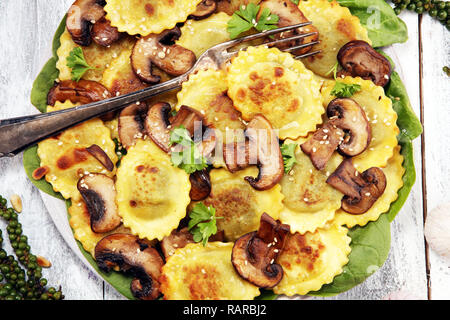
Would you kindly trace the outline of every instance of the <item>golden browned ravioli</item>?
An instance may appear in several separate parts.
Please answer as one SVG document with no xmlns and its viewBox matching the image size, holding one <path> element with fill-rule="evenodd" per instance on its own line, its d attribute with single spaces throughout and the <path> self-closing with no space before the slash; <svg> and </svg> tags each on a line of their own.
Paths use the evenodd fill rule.
<svg viewBox="0 0 450 320">
<path fill-rule="evenodd" d="M 392 156 L 395 148 L 398 144 L 397 137 L 400 131 L 396 123 L 398 117 L 392 106 L 392 102 L 389 98 L 385 96 L 383 88 L 375 85 L 372 81 L 359 78 L 347 77 L 336 80 L 348 84 L 356 84 L 360 86 L 361 90 L 355 93 L 351 98 L 357 102 L 364 111 L 369 122 L 372 132 L 372 139 L 369 145 L 365 151 L 359 155 L 352 158 L 352 162 L 357 169 L 362 172 L 372 167 L 384 167 Z M 330 101 L 336 98 L 331 93 L 336 81 L 329 80 L 325 82 L 321 89 L 324 100 L 324 106 L 328 105 Z"/>
<path fill-rule="evenodd" d="M 324 77 L 332 77 L 333 74 L 329 72 L 337 62 L 337 55 L 341 47 L 353 40 L 362 40 L 371 44 L 367 31 L 361 24 L 359 18 L 351 14 L 348 8 L 340 6 L 337 1 L 319 0 L 309 0 L 307 1 L 300 1 L 299 7 L 308 20 L 318 29 L 320 44 L 314 46 L 314 50 L 321 50 L 322 52 L 316 55 L 306 58 L 302 60 L 307 67 L 315 73 Z"/>
<path fill-rule="evenodd" d="M 164 295 L 164 299 L 173 300 L 250 300 L 259 295 L 259 288 L 242 279 L 236 272 L 231 262 L 232 243 L 211 242 L 204 247 L 202 244 L 189 244 L 184 248 L 176 250 L 174 255 L 170 257 L 162 268 L 162 275 L 160 279 L 161 287 L 161 291 Z"/>
<path fill-rule="evenodd" d="M 223 230 L 227 240 L 232 241 L 249 232 L 256 231 L 258 228 L 261 215 L 265 212 L 277 220 L 282 207 L 282 197 L 280 185 L 276 185 L 271 189 L 263 191 L 258 191 L 251 187 L 248 182 L 243 179 L 247 176 L 256 176 L 258 172 L 257 167 L 250 167 L 246 169 L 235 173 L 231 173 L 225 169 L 215 169 L 210 172 L 211 183 L 212 187 L 211 193 L 206 199 L 201 202 L 208 206 L 213 206 L 216 210 L 216 217 L 224 217 L 217 220 L 218 231 Z"/>
<path fill-rule="evenodd" d="M 347 264 L 351 249 L 349 245 L 352 238 L 347 236 L 348 230 L 347 228 L 335 224 L 317 230 L 313 233 L 309 232 L 303 235 L 297 233 L 289 235 L 287 239 L 283 250 L 275 262 L 282 266 L 284 274 L 280 283 L 273 289 L 276 294 L 284 294 L 290 296 L 297 294 L 303 295 L 309 292 L 318 290 L 325 284 L 331 283 L 336 275 L 339 275 L 343 271 L 342 267 Z"/>
<path fill-rule="evenodd" d="M 301 62 L 294 59 L 290 54 L 282 52 L 275 48 L 251 47 L 245 51 L 241 51 L 238 56 L 233 59 L 231 64 L 228 68 L 228 94 L 233 101 L 235 108 L 241 112 L 243 120 L 250 121 L 257 114 L 263 114 L 278 132 L 280 139 L 291 138 L 295 139 L 301 136 L 305 136 L 310 132 L 315 130 L 316 126 L 322 122 L 321 116 L 324 112 L 319 84 L 313 77 L 313 73 L 305 68 Z"/>
<path fill-rule="evenodd" d="M 108 0 L 104 8 L 107 14 L 106 19 L 110 20 L 112 26 L 117 27 L 120 32 L 126 32 L 131 35 L 140 35 L 145 36 L 153 33 L 158 34 L 167 29 L 173 29 L 178 22 L 184 22 L 188 16 L 196 11 L 197 5 L 203 0 Z"/>
<path fill-rule="evenodd" d="M 46 180 L 52 185 L 54 190 L 61 193 L 63 197 L 67 199 L 71 198 L 75 201 L 81 198 L 81 194 L 78 192 L 77 185 L 80 176 L 90 173 L 102 173 L 107 175 L 113 177 L 115 173 L 115 169 L 111 172 L 107 170 L 100 162 L 89 153 L 86 149 L 94 144 L 98 145 L 108 156 L 114 164 L 117 162 L 117 156 L 115 152 L 115 145 L 110 136 L 110 132 L 100 119 L 92 119 L 69 129 L 55 136 L 45 140 L 39 143 L 37 152 L 41 162 L 41 167 L 46 166 L 50 169 L 46 175 Z M 69 101 L 62 103 L 57 101 L 55 106 L 47 106 L 48 112 L 71 108 L 75 106 Z"/>
<path fill-rule="evenodd" d="M 130 228 L 131 232 L 141 238 L 146 238 L 150 240 L 156 239 L 160 240 L 178 226 L 179 222 L 186 214 L 186 209 L 190 201 L 189 194 L 191 186 L 189 180 L 189 175 L 183 170 L 173 166 L 169 155 L 163 151 L 150 140 L 138 140 L 135 145 L 129 148 L 127 154 L 122 158 L 120 167 L 117 172 L 116 186 L 117 192 L 117 201 L 119 213 L 122 217 L 124 226 Z"/>
<path fill-rule="evenodd" d="M 339 165 L 343 160 L 341 156 L 336 153 L 332 156 L 324 170 L 319 171 L 313 165 L 309 157 L 298 147 L 307 139 L 301 138 L 295 141 L 287 140 L 286 144 L 294 143 L 298 145 L 295 152 L 297 163 L 294 165 L 289 173 L 284 175 L 280 183 L 281 187 L 281 191 L 284 196 L 283 203 L 284 207 L 280 214 L 280 221 L 291 226 L 291 231 L 303 234 L 308 231 L 313 232 L 318 228 L 323 226 L 334 218 L 336 210 L 340 208 L 343 195 L 338 191 L 326 183 L 328 177 Z"/>
</svg>

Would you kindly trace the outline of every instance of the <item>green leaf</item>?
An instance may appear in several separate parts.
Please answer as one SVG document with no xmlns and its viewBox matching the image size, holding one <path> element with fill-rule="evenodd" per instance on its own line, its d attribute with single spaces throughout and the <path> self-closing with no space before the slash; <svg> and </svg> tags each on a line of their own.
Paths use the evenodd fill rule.
<svg viewBox="0 0 450 320">
<path fill-rule="evenodd" d="M 213 215 L 215 215 L 215 208 L 211 206 L 207 207 L 201 202 L 199 202 L 194 206 L 193 210 L 189 213 L 190 220 L 188 224 L 188 229 L 191 230 L 194 226 L 203 221 L 210 220 Z"/>
<path fill-rule="evenodd" d="M 189 214 L 190 220 L 188 224 L 188 228 L 193 235 L 194 242 L 202 242 L 203 246 L 207 244 L 209 237 L 217 233 L 216 220 L 222 217 L 216 218 L 215 213 L 216 212 L 215 208 L 211 206 L 207 207 L 201 202 L 198 202 Z"/>
<path fill-rule="evenodd" d="M 309 293 L 308 295 L 325 297 L 335 295 L 348 290 L 361 283 L 381 267 L 387 258 L 390 248 L 390 224 L 386 214 L 382 214 L 377 221 L 368 223 L 365 227 L 354 227 L 349 231 L 349 235 L 352 239 L 350 246 L 352 250 L 349 256 L 349 263 L 343 268 L 343 272 L 334 279 L 333 283 L 325 285 L 318 291 Z"/>
<path fill-rule="evenodd" d="M 255 27 L 260 32 L 268 30 L 276 29 L 278 24 L 279 18 L 276 14 L 271 14 L 269 9 L 268 8 L 264 8 L 259 18 Z"/>
<path fill-rule="evenodd" d="M 75 47 L 69 54 L 67 58 L 67 66 L 72 69 L 71 70 L 72 80 L 78 82 L 87 71 L 95 68 L 92 67 L 86 62 L 82 48 L 78 47 Z"/>
<path fill-rule="evenodd" d="M 361 86 L 358 84 L 348 84 L 338 81 L 336 81 L 335 85 L 332 91 L 331 90 L 331 95 L 333 95 L 339 98 L 347 98 L 351 97 L 355 93 L 361 90 Z"/>
<path fill-rule="evenodd" d="M 289 172 L 297 161 L 296 157 L 295 156 L 295 151 L 297 146 L 298 145 L 293 143 L 289 144 L 285 143 L 280 147 L 283 159 L 284 165 L 284 169 L 285 173 L 289 173 Z"/>
<path fill-rule="evenodd" d="M 290 1 L 297 5 L 299 4 L 300 0 L 292 0 Z"/>
<path fill-rule="evenodd" d="M 406 24 L 397 16 L 390 5 L 384 0 L 337 0 L 340 5 L 343 6 L 348 7 L 352 14 L 358 17 L 363 25 L 368 31 L 369 38 L 372 40 L 373 47 L 380 47 L 389 45 L 395 43 L 402 43 L 408 41 L 408 32 Z"/>
</svg>

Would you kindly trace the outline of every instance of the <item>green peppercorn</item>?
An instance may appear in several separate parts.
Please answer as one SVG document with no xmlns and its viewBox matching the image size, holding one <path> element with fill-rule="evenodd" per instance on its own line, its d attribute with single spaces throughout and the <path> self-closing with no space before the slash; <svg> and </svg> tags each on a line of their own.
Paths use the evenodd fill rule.
<svg viewBox="0 0 450 320">
<path fill-rule="evenodd" d="M 437 17 L 439 21 L 440 20 L 441 21 L 446 20 L 447 16 L 447 14 L 446 10 L 439 10 Z"/>
<path fill-rule="evenodd" d="M 56 300 L 60 300 L 62 296 L 61 292 L 59 291 L 57 292 L 53 295 L 54 300 L 55 299 Z"/>
<path fill-rule="evenodd" d="M 43 278 L 41 279 L 40 280 L 40 284 L 43 288 L 44 287 L 47 285 L 47 279 Z"/>
</svg>

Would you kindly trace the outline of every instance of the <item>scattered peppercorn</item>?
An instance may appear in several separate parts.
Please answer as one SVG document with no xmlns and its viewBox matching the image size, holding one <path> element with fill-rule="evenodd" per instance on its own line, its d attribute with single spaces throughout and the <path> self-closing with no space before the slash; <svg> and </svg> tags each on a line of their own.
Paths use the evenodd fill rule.
<svg viewBox="0 0 450 320">
<path fill-rule="evenodd" d="M 390 0 L 394 5 L 394 12 L 398 15 L 405 9 L 416 12 L 418 14 L 423 14 L 427 12 L 432 17 L 436 19 L 442 23 L 450 31 L 450 1 L 424 0 Z"/>
<path fill-rule="evenodd" d="M 447 75 L 448 76 L 450 77 L 450 67 L 446 66 L 445 67 L 444 65 L 443 70 Z"/>
<path fill-rule="evenodd" d="M 60 300 L 64 298 L 60 287 L 57 291 L 54 287 L 46 288 L 47 280 L 42 277 L 42 268 L 36 263 L 37 257 L 31 253 L 27 236 L 23 235 L 22 225 L 18 222 L 18 215 L 14 208 L 7 208 L 7 200 L 0 195 L 0 216 L 8 223 L 6 228 L 10 242 L 16 256 L 10 255 L 3 249 L 3 245 L 4 237 L 0 229 L 0 300 L 25 300 L 34 299 L 49 300 Z"/>
</svg>

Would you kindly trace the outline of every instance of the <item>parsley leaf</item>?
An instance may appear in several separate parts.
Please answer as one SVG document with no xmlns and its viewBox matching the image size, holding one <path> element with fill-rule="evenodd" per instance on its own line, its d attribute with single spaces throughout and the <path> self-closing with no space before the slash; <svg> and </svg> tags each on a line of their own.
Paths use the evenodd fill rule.
<svg viewBox="0 0 450 320">
<path fill-rule="evenodd" d="M 209 237 L 217 233 L 217 224 L 216 226 L 217 219 L 221 219 L 222 217 L 215 217 L 216 209 L 212 206 L 206 207 L 201 201 L 194 206 L 193 210 L 189 213 L 190 220 L 188 224 L 188 229 L 191 233 L 195 242 L 202 242 L 204 247 L 208 241 Z"/>
<path fill-rule="evenodd" d="M 86 61 L 82 50 L 80 47 L 76 47 L 70 52 L 66 62 L 67 66 L 72 69 L 71 70 L 72 80 L 77 82 L 81 79 L 85 72 L 89 70 L 93 70 L 96 68 L 91 67 Z"/>
<path fill-rule="evenodd" d="M 346 84 L 342 82 L 338 81 L 336 81 L 335 85 L 332 91 L 331 90 L 331 95 L 333 95 L 339 98 L 348 98 L 352 96 L 357 92 L 361 90 L 361 86 L 358 84 Z"/>
<path fill-rule="evenodd" d="M 333 73 L 334 78 L 336 81 L 337 75 L 337 71 L 339 64 L 339 62 L 335 62 L 337 63 L 326 73 L 327 76 L 332 73 Z"/>
<path fill-rule="evenodd" d="M 281 147 L 281 151 L 283 159 L 284 165 L 284 169 L 285 173 L 289 173 L 290 169 L 291 170 L 295 163 L 299 163 L 298 162 L 295 156 L 295 150 L 297 146 L 298 145 L 293 143 L 289 144 L 284 143 Z"/>
<path fill-rule="evenodd" d="M 300 0 L 292 0 L 290 1 L 297 5 L 299 4 Z"/>
<path fill-rule="evenodd" d="M 228 30 L 231 39 L 235 39 L 241 34 L 253 28 L 254 28 L 260 32 L 267 30 L 271 30 L 277 28 L 279 18 L 276 14 L 271 14 L 269 9 L 265 8 L 261 13 L 260 17 L 257 20 L 257 16 L 260 9 L 260 6 L 251 3 L 246 6 L 243 5 L 239 10 L 235 11 L 232 17 L 228 22 L 227 30 Z"/>
<path fill-rule="evenodd" d="M 175 151 L 171 153 L 171 160 L 173 165 L 182 169 L 187 173 L 190 174 L 194 172 L 202 170 L 208 166 L 206 159 L 202 155 L 191 138 L 189 131 L 183 126 L 179 126 L 174 129 L 171 133 L 169 146 L 176 144 L 180 145 L 184 147 L 179 151 Z"/>
</svg>

